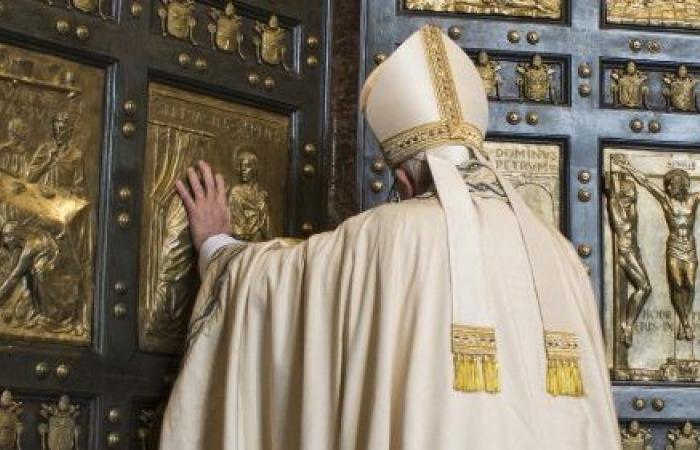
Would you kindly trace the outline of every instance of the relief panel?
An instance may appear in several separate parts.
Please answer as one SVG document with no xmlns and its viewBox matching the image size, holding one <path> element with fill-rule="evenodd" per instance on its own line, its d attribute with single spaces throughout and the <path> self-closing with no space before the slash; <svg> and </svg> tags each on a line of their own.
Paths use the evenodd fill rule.
<svg viewBox="0 0 700 450">
<path fill-rule="evenodd" d="M 486 152 L 498 171 L 504 174 L 522 196 L 533 211 L 544 220 L 558 227 L 561 227 L 561 185 L 562 149 L 560 145 L 554 144 L 511 142 L 487 141 L 484 148 Z"/>
<path fill-rule="evenodd" d="M 700 382 L 700 362 L 696 355 L 700 352 L 698 309 L 696 298 L 696 274 L 698 266 L 695 223 L 700 196 L 700 155 L 696 153 L 606 148 L 604 152 L 605 194 L 604 212 L 605 274 L 605 325 L 610 362 L 613 368 L 613 377 L 619 380 Z"/>
<path fill-rule="evenodd" d="M 700 0 L 623 0 L 604 0 L 606 15 L 606 22 L 612 24 L 621 24 L 642 26 L 700 29 Z"/>
<path fill-rule="evenodd" d="M 537 54 L 527 55 L 499 54 L 495 52 L 481 50 L 476 52 L 468 51 L 472 58 L 481 77 L 490 100 L 495 101 L 521 102 L 545 104 L 564 105 L 569 104 L 567 81 L 568 70 L 566 61 L 562 58 Z"/>
<path fill-rule="evenodd" d="M 201 159 L 207 160 L 225 177 L 230 190 L 228 197 L 232 215 L 232 234 L 241 240 L 256 241 L 282 235 L 284 231 L 289 154 L 290 122 L 286 116 L 153 83 L 149 91 L 149 115 L 148 138 L 145 162 L 144 198 L 142 224 L 141 285 L 139 318 L 141 349 L 175 354 L 181 350 L 189 314 L 197 288 L 196 262 L 189 234 L 184 206 L 173 189 L 175 180 L 184 176 L 186 168 Z"/>
<path fill-rule="evenodd" d="M 91 339 L 94 286 L 93 277 L 96 234 L 96 215 L 100 181 L 99 171 L 103 113 L 104 71 L 55 57 L 0 44 L 0 95 L 3 107 L 0 111 L 0 236 L 0 336 L 23 339 L 38 339 L 87 345 Z"/>
<path fill-rule="evenodd" d="M 236 56 L 239 61 L 251 61 L 287 72 L 293 71 L 296 66 L 294 53 L 294 25 L 281 19 L 275 14 L 257 16 L 241 15 L 232 1 L 225 2 L 222 9 L 207 7 L 192 0 L 162 0 L 153 2 L 155 9 L 154 17 L 158 22 L 157 29 L 163 37 L 176 39 L 185 42 L 195 47 L 201 46 Z"/>
<path fill-rule="evenodd" d="M 699 73 L 697 67 L 684 64 L 669 65 L 665 67 L 642 64 L 632 60 L 617 62 L 603 61 L 603 106 L 609 108 L 648 110 L 682 113 L 698 113 L 699 109 L 698 89 Z"/>
<path fill-rule="evenodd" d="M 562 19 L 564 15 L 564 0 L 404 0 L 404 9 L 419 11 L 448 12 L 478 15 L 488 15 L 535 18 L 542 19 Z"/>
</svg>

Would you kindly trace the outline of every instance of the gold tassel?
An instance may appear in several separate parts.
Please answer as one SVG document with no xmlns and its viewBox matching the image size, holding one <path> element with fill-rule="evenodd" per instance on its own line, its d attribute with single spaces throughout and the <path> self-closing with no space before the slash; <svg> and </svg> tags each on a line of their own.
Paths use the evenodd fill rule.
<svg viewBox="0 0 700 450">
<path fill-rule="evenodd" d="M 580 351 L 577 337 L 574 333 L 566 332 L 551 332 L 545 331 L 545 338 L 548 363 L 547 372 L 547 392 L 552 395 L 558 396 L 584 397 L 583 380 L 580 365 Z"/>
<path fill-rule="evenodd" d="M 452 335 L 454 372 L 454 379 L 453 388 L 458 391 L 465 392 L 479 392 L 496 393 L 500 391 L 499 369 L 496 349 L 495 330 L 491 328 L 473 327 L 458 325 L 453 325 Z"/>
</svg>

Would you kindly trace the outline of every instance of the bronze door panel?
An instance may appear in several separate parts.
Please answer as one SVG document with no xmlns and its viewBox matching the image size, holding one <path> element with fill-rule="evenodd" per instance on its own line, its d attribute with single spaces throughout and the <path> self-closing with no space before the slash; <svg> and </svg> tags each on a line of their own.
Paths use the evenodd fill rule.
<svg viewBox="0 0 700 450">
<path fill-rule="evenodd" d="M 289 156 L 290 121 L 287 116 L 158 84 L 151 84 L 149 91 L 149 128 L 146 148 L 142 229 L 140 316 L 140 347 L 150 351 L 179 352 L 183 345 L 184 334 L 197 287 L 196 261 L 189 234 L 184 206 L 174 190 L 174 181 L 184 176 L 186 168 L 201 160 L 209 161 L 217 172 L 224 174 L 228 186 L 234 237 L 246 241 L 262 240 L 285 235 Z"/>
<path fill-rule="evenodd" d="M 0 119 L 0 214 L 2 237 L 0 268 L 0 336 L 57 341 L 87 346 L 91 340 L 93 321 L 94 273 L 97 232 L 97 204 L 100 192 L 100 173 L 104 83 L 105 71 L 61 58 L 0 44 L 0 94 L 4 98 Z"/>
</svg>

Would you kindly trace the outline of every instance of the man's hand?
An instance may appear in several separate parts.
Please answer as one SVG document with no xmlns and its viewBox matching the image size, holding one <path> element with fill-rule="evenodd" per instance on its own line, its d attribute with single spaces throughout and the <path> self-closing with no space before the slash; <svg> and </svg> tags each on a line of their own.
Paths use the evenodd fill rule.
<svg viewBox="0 0 700 450">
<path fill-rule="evenodd" d="M 201 175 L 192 167 L 187 168 L 187 176 L 191 191 L 187 187 L 181 180 L 176 180 L 176 190 L 182 199 L 188 214 L 193 243 L 198 252 L 204 242 L 210 237 L 220 234 L 229 234 L 231 230 L 230 217 L 227 203 L 225 182 L 221 174 L 213 175 L 211 168 L 205 161 L 198 161 L 198 167 Z"/>
</svg>

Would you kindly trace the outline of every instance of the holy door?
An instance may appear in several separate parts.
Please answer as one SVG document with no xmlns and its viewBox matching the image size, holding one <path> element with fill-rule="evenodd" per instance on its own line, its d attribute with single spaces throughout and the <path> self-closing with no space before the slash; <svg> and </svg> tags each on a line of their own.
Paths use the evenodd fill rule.
<svg viewBox="0 0 700 450">
<path fill-rule="evenodd" d="M 572 240 L 588 267 L 599 299 L 622 434 L 624 450 L 675 450 L 700 448 L 700 294 L 697 284 L 698 256 L 696 218 L 700 201 L 700 113 L 697 86 L 700 76 L 700 0 L 647 0 L 365 0 L 362 13 L 362 79 L 400 43 L 426 22 L 438 25 L 474 59 L 490 98 L 491 120 L 486 149 L 498 168 L 505 172 L 536 212 L 557 226 Z M 371 133 L 361 129 L 364 208 L 384 201 L 391 180 Z"/>
<path fill-rule="evenodd" d="M 234 216 L 232 233 L 244 241 L 309 234 L 323 226 L 322 156 L 325 102 L 327 2 L 306 0 L 230 2 L 222 0 L 0 0 L 0 450 L 33 449 L 64 450 L 109 448 L 155 450 L 164 399 L 175 376 L 198 279 L 183 206 L 172 187 L 197 160 L 207 160 L 226 177 Z"/>
</svg>

